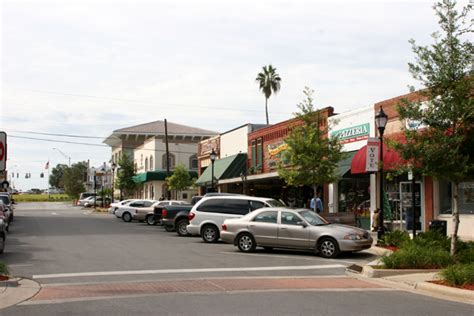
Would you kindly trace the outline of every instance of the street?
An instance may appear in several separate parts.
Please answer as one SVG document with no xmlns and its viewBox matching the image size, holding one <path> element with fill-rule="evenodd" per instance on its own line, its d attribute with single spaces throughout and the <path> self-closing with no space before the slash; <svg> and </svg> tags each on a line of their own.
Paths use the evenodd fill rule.
<svg viewBox="0 0 474 316">
<path fill-rule="evenodd" d="M 0 315 L 107 314 L 125 315 L 138 313 L 147 314 L 239 315 L 283 315 L 290 314 L 313 315 L 472 315 L 472 306 L 450 302 L 396 290 L 345 276 L 345 268 L 352 264 L 362 265 L 376 258 L 368 252 L 345 254 L 336 259 L 324 259 L 311 253 L 279 250 L 269 252 L 259 249 L 253 254 L 242 254 L 234 246 L 222 243 L 206 244 L 199 238 L 185 238 L 166 232 L 161 226 L 149 226 L 144 223 L 126 223 L 107 213 L 93 213 L 89 210 L 63 203 L 26 203 L 17 205 L 15 222 L 8 237 L 6 252 L 0 258 L 9 265 L 13 275 L 31 278 L 43 285 L 41 291 L 30 300 L 1 311 Z"/>
</svg>

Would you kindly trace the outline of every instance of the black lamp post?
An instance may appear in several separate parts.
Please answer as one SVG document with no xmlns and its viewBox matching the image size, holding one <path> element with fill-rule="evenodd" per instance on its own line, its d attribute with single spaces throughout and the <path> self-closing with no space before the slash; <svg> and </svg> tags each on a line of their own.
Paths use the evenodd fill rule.
<svg viewBox="0 0 474 316">
<path fill-rule="evenodd" d="M 383 160 L 383 136 L 386 125 L 388 120 L 388 116 L 384 112 L 382 107 L 380 107 L 380 111 L 375 117 L 375 121 L 379 132 L 380 146 L 379 160 L 380 170 L 380 204 L 379 202 L 380 209 L 378 221 L 377 236 L 378 239 L 382 238 L 384 231 L 384 214 L 383 210 L 384 188 L 384 183 Z"/>
<path fill-rule="evenodd" d="M 117 166 L 115 162 L 114 161 L 111 165 L 112 173 L 112 188 L 111 188 L 112 190 L 111 203 L 114 203 L 114 193 L 115 191 L 114 184 L 115 170 Z"/>
<path fill-rule="evenodd" d="M 217 157 L 217 155 L 214 150 L 213 148 L 212 151 L 210 155 L 211 165 L 212 163 L 211 170 L 211 188 L 212 192 L 216 192 L 214 190 L 214 163 Z"/>
</svg>

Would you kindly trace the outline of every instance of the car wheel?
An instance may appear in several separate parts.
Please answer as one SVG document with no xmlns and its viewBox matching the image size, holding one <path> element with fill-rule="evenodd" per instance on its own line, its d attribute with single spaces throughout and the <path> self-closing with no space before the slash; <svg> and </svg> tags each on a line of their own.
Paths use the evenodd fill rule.
<svg viewBox="0 0 474 316">
<path fill-rule="evenodd" d="M 174 232 L 175 230 L 176 229 L 172 226 L 164 225 L 165 230 L 168 232 Z"/>
<path fill-rule="evenodd" d="M 175 226 L 176 226 L 176 230 L 178 235 L 181 236 L 188 236 L 187 227 L 188 224 L 189 226 L 189 221 L 186 219 L 182 219 L 178 221 Z"/>
<path fill-rule="evenodd" d="M 0 253 L 1 255 L 4 251 L 5 247 L 5 238 L 3 235 L 2 238 L 0 240 Z"/>
<path fill-rule="evenodd" d="M 336 257 L 339 253 L 339 248 L 337 242 L 332 238 L 326 238 L 328 237 L 321 239 L 319 242 L 318 250 L 320 255 L 325 258 L 332 258 Z"/>
<path fill-rule="evenodd" d="M 251 234 L 247 233 L 243 233 L 237 237 L 237 245 L 240 251 L 245 252 L 253 252 L 256 248 L 256 244 L 255 240 Z"/>
<path fill-rule="evenodd" d="M 201 236 L 202 234 L 202 239 L 207 243 L 215 243 L 218 241 L 219 237 L 219 231 L 217 227 L 213 225 L 205 225 L 202 230 Z"/>
<path fill-rule="evenodd" d="M 154 215 L 148 215 L 146 218 L 146 223 L 149 225 L 156 225 L 156 223 L 154 219 Z"/>
<path fill-rule="evenodd" d="M 132 221 L 132 217 L 130 213 L 126 212 L 122 214 L 122 217 L 123 221 L 127 222 L 131 222 Z"/>
</svg>

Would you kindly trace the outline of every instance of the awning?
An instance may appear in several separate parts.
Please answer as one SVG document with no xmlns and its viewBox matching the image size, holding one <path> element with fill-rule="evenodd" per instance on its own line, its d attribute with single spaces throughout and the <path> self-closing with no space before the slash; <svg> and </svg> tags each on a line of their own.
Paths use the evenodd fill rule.
<svg viewBox="0 0 474 316">
<path fill-rule="evenodd" d="M 223 158 L 215 161 L 214 164 L 214 178 L 218 180 L 238 177 L 246 170 L 247 154 L 240 153 L 235 155 Z M 212 165 L 209 165 L 196 182 L 196 185 L 203 186 L 211 183 L 212 169 Z"/>
<path fill-rule="evenodd" d="M 388 171 L 396 169 L 399 165 L 403 163 L 403 161 L 398 153 L 394 150 L 388 148 L 386 144 L 384 144 L 383 149 L 383 167 L 384 171 Z M 364 146 L 357 151 L 354 156 L 352 160 L 351 167 L 351 174 L 357 174 L 366 173 L 366 162 L 367 146 Z"/>
<path fill-rule="evenodd" d="M 348 152 L 344 153 L 344 154 L 346 158 L 342 160 L 338 163 L 338 168 L 337 173 L 339 177 L 341 177 L 345 174 L 351 169 L 351 165 L 353 158 L 357 151 L 351 151 L 353 152 Z"/>
<path fill-rule="evenodd" d="M 143 173 L 138 174 L 132 177 L 132 178 L 135 183 L 142 183 L 152 181 L 165 181 L 167 174 L 166 170 L 158 170 L 154 171 L 150 171 Z M 189 174 L 191 178 L 197 178 L 197 174 L 198 175 L 196 171 L 189 171 Z M 173 171 L 170 171 L 171 176 L 173 173 Z"/>
</svg>

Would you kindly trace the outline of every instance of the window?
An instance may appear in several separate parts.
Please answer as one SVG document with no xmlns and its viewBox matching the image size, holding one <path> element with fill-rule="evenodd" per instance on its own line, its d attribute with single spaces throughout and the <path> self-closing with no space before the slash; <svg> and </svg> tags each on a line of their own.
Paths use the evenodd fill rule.
<svg viewBox="0 0 474 316">
<path fill-rule="evenodd" d="M 301 221 L 302 221 L 296 214 L 288 212 L 282 212 L 281 215 L 281 224 L 290 225 L 298 225 L 297 223 Z"/>
<path fill-rule="evenodd" d="M 198 169 L 198 162 L 197 155 L 192 155 L 189 159 L 189 168 L 192 169 Z"/>
<path fill-rule="evenodd" d="M 275 223 L 276 225 L 277 221 L 277 218 L 278 212 L 276 211 L 265 211 L 267 212 L 263 212 L 256 216 L 253 220 L 254 222 L 258 222 Z"/>
<path fill-rule="evenodd" d="M 250 206 L 252 211 L 257 209 L 265 207 L 265 204 L 263 202 L 257 201 L 250 201 Z"/>
<path fill-rule="evenodd" d="M 260 139 L 257 139 L 257 166 L 263 167 L 263 143 L 262 138 L 258 138 Z"/>
<path fill-rule="evenodd" d="M 459 184 L 459 188 L 458 192 L 459 196 L 459 214 L 474 214 L 474 181 L 470 181 L 468 182 L 462 182 Z M 450 182 L 440 181 L 439 184 L 439 214 L 452 214 L 452 187 Z"/>
<path fill-rule="evenodd" d="M 141 201 L 137 201 L 139 202 L 134 202 L 129 205 L 131 207 L 141 207 L 143 206 L 143 202 Z"/>
<path fill-rule="evenodd" d="M 211 199 L 202 203 L 197 209 L 199 211 L 203 212 L 207 212 L 216 213 L 221 211 L 223 207 L 224 203 L 225 200 L 221 199 Z"/>
<path fill-rule="evenodd" d="M 140 166 L 143 167 L 143 154 L 141 154 L 140 162 Z"/>
<path fill-rule="evenodd" d="M 252 140 L 251 145 L 252 161 L 252 167 L 255 167 L 257 165 L 257 161 L 256 146 L 256 141 L 254 140 Z"/>
<path fill-rule="evenodd" d="M 154 203 L 151 201 L 144 201 L 143 203 L 143 207 L 149 207 Z"/>
<path fill-rule="evenodd" d="M 175 167 L 175 158 L 174 154 L 169 153 L 169 168 L 172 169 Z M 162 169 L 166 170 L 167 169 L 166 158 L 166 152 L 162 157 Z"/>
<path fill-rule="evenodd" d="M 145 171 L 148 171 L 148 158 L 145 158 Z"/>
<path fill-rule="evenodd" d="M 238 199 L 227 199 L 226 201 L 225 199 L 224 209 L 223 207 L 222 213 L 232 214 L 239 215 L 245 215 L 249 213 L 250 211 L 249 202 L 248 200 Z"/>
<path fill-rule="evenodd" d="M 155 169 L 153 162 L 153 156 L 150 156 L 149 163 L 149 167 L 150 171 L 154 171 Z"/>
</svg>

